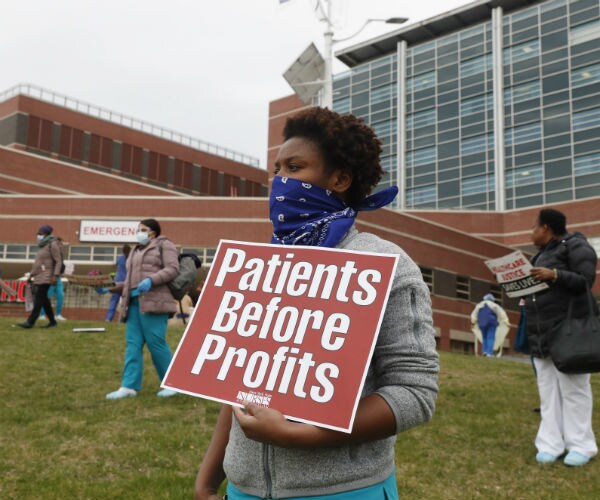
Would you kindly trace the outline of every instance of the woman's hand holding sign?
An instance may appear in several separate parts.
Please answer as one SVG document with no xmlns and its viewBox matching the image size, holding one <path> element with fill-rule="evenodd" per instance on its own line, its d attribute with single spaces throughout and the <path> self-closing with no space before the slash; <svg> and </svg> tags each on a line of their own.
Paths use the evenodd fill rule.
<svg viewBox="0 0 600 500">
<path fill-rule="evenodd" d="M 245 403 L 243 409 L 238 407 L 232 407 L 235 415 L 242 429 L 247 437 L 256 441 L 279 446 L 290 446 L 289 439 L 290 430 L 288 426 L 297 426 L 302 424 L 287 421 L 281 412 L 252 403 Z"/>
<path fill-rule="evenodd" d="M 558 274 L 555 269 L 551 269 L 544 267 L 533 267 L 530 274 L 540 281 L 549 281 L 558 279 Z"/>
<path fill-rule="evenodd" d="M 351 434 L 311 425 L 287 420 L 281 412 L 252 403 L 245 403 L 243 409 L 233 406 L 233 412 L 246 437 L 259 442 L 279 446 L 297 448 L 314 448 L 336 446 L 348 443 L 356 443 L 376 440 L 385 438 L 395 434 L 396 430 L 396 424 L 394 416 L 390 408 L 384 399 L 375 393 L 360 400 Z"/>
</svg>

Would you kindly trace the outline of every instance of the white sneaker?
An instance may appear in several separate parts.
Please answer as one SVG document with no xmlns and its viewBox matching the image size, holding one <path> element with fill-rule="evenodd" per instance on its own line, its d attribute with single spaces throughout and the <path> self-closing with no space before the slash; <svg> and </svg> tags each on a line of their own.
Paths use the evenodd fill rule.
<svg viewBox="0 0 600 500">
<path fill-rule="evenodd" d="M 166 397 L 170 397 L 176 395 L 177 393 L 176 391 L 165 388 L 157 392 L 157 396 L 165 398 Z"/>
<path fill-rule="evenodd" d="M 61 321 L 65 321 L 67 320 L 64 316 L 60 315 L 55 316 L 55 319 Z"/>
<path fill-rule="evenodd" d="M 106 399 L 120 399 L 130 397 L 135 397 L 138 393 L 134 390 L 129 388 L 121 387 L 116 391 L 114 391 L 106 395 Z"/>
</svg>

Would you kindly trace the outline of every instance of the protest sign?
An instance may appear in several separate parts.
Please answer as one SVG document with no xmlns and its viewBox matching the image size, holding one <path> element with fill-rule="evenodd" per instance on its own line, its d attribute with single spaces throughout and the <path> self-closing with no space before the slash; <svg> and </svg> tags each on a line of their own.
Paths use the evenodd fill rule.
<svg viewBox="0 0 600 500">
<path fill-rule="evenodd" d="M 532 265 L 520 250 L 499 258 L 485 261 L 486 266 L 494 273 L 498 282 L 506 292 L 508 297 L 519 297 L 531 294 L 544 289 L 549 288 L 547 284 L 539 281 L 531 275 Z"/>
<path fill-rule="evenodd" d="M 397 262 L 397 256 L 313 247 L 258 244 L 233 241 L 221 241 L 200 298 L 161 386 L 191 395 L 240 406 L 247 401 L 278 410 L 291 419 L 341 431 L 350 432 L 388 297 Z"/>
<path fill-rule="evenodd" d="M 27 281 L 25 279 L 9 280 L 0 280 L 0 302 L 25 302 L 26 298 Z"/>
</svg>

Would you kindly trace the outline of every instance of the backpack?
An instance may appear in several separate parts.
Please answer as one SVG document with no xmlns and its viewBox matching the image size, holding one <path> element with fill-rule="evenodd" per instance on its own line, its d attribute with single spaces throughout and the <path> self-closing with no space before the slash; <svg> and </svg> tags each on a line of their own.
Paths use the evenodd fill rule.
<svg viewBox="0 0 600 500">
<path fill-rule="evenodd" d="M 488 304 L 485 304 L 479 309 L 477 317 L 479 328 L 486 328 L 492 326 L 497 326 L 498 324 L 497 318 L 495 312 L 490 308 Z"/>
<path fill-rule="evenodd" d="M 54 238 L 54 239 L 51 243 L 52 245 L 55 241 L 57 243 L 61 254 L 61 260 L 60 275 L 64 274 L 65 270 L 65 260 L 67 256 L 67 249 L 64 245 L 60 239 Z"/>
<path fill-rule="evenodd" d="M 179 270 L 177 276 L 167 284 L 174 298 L 180 301 L 193 286 L 196 280 L 196 270 L 201 267 L 202 261 L 196 254 L 190 253 L 178 254 L 179 266 Z M 161 262 L 163 257 L 162 252 L 163 240 L 161 240 L 159 245 L 161 258 Z"/>
</svg>

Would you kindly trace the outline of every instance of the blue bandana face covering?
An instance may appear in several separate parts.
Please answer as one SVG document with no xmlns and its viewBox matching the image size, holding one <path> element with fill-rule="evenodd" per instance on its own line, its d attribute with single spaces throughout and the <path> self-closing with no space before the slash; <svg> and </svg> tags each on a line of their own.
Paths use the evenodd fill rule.
<svg viewBox="0 0 600 500">
<path fill-rule="evenodd" d="M 274 176 L 270 198 L 270 218 L 274 227 L 271 243 L 276 244 L 317 246 L 334 248 L 341 241 L 353 224 L 358 211 L 374 210 L 389 204 L 396 196 L 399 190 L 394 186 L 383 190 L 364 199 L 356 209 L 349 207 L 331 191 L 322 188 L 296 179 L 278 176 Z"/>
</svg>

